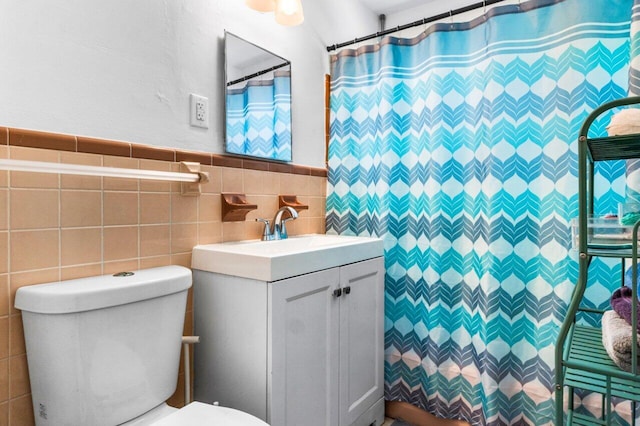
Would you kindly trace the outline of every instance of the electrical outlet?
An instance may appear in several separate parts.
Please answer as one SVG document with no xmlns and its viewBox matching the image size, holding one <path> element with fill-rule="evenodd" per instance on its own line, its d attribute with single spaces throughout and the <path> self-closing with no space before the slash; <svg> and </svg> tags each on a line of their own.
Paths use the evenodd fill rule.
<svg viewBox="0 0 640 426">
<path fill-rule="evenodd" d="M 190 94 L 190 122 L 191 126 L 206 128 L 210 127 L 209 126 L 209 115 L 208 98 L 194 94 Z"/>
</svg>

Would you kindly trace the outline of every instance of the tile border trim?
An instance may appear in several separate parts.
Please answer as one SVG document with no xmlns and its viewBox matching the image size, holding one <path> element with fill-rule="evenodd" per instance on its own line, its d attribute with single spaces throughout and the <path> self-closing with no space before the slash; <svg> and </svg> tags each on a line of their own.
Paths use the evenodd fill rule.
<svg viewBox="0 0 640 426">
<path fill-rule="evenodd" d="M 226 167 L 321 177 L 327 177 L 327 169 L 293 164 L 276 162 L 254 158 L 249 159 L 235 156 L 177 149 L 97 138 L 23 129 L 6 127 L 0 127 L 0 145 L 25 147 L 82 153 L 97 154 L 133 158 L 175 162 L 186 161 L 197 161 L 204 165 Z"/>
</svg>

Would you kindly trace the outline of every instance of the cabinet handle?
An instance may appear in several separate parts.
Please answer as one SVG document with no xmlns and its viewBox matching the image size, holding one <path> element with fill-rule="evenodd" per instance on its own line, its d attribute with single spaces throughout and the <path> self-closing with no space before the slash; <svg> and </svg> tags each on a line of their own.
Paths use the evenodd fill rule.
<svg viewBox="0 0 640 426">
<path fill-rule="evenodd" d="M 344 286 L 344 290 L 343 288 L 345 294 L 348 294 L 346 295 L 350 294 L 351 291 L 351 287 L 349 286 L 345 287 Z"/>
<path fill-rule="evenodd" d="M 336 297 L 340 297 L 342 294 L 342 289 L 340 288 L 333 290 L 333 296 Z"/>
</svg>

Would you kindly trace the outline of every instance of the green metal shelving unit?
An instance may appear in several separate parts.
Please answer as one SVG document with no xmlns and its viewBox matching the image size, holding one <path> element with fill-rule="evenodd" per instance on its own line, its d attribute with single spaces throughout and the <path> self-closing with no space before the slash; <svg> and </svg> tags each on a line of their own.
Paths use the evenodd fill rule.
<svg viewBox="0 0 640 426">
<path fill-rule="evenodd" d="M 627 247 L 622 248 L 618 245 L 590 245 L 587 222 L 594 212 L 594 163 L 599 161 L 640 159 L 640 134 L 599 138 L 588 138 L 588 132 L 595 119 L 611 109 L 640 103 L 640 97 L 629 97 L 604 104 L 591 113 L 581 127 L 578 146 L 579 176 L 579 213 L 578 228 L 579 276 L 570 301 L 566 317 L 560 329 L 555 352 L 556 400 L 556 426 L 571 425 L 612 425 L 611 398 L 616 397 L 632 401 L 632 425 L 635 425 L 635 402 L 640 402 L 640 369 L 637 360 L 638 355 L 636 321 L 632 325 L 632 372 L 623 371 L 612 362 L 602 344 L 602 329 L 577 323 L 576 318 L 580 311 L 602 315 L 603 311 L 582 307 L 581 303 L 586 289 L 590 262 L 593 257 L 619 258 L 622 264 L 622 276 L 624 272 L 625 259 L 631 259 L 632 273 L 632 300 L 637 300 L 637 266 L 639 221 L 633 228 L 632 239 Z M 573 398 L 575 388 L 600 393 L 603 399 L 603 409 L 599 420 L 574 411 Z M 565 387 L 568 393 L 568 405 L 565 419 L 564 398 Z M 637 318 L 636 304 L 632 304 L 632 318 Z"/>
</svg>

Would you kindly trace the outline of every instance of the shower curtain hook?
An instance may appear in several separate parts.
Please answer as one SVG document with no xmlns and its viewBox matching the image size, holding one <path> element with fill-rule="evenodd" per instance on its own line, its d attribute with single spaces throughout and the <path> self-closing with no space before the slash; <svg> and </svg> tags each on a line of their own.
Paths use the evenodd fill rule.
<svg viewBox="0 0 640 426">
<path fill-rule="evenodd" d="M 486 14 L 486 0 L 483 0 L 483 14 Z"/>
<path fill-rule="evenodd" d="M 450 23 L 453 24 L 453 14 L 451 9 L 449 13 L 450 13 L 449 17 L 450 15 Z"/>
</svg>

